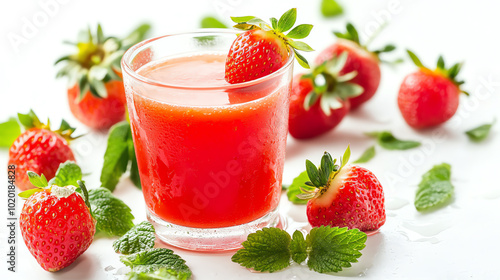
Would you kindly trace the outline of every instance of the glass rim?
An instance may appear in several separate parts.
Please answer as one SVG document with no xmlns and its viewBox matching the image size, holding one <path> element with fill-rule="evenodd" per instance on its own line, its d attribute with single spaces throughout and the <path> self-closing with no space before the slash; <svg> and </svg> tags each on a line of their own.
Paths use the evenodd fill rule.
<svg viewBox="0 0 500 280">
<path fill-rule="evenodd" d="M 229 29 L 213 28 L 204 28 L 191 31 L 173 33 L 144 40 L 130 47 L 123 55 L 121 62 L 122 71 L 126 72 L 131 77 L 136 80 L 150 85 L 175 89 L 196 90 L 217 90 L 238 89 L 253 86 L 269 80 L 286 72 L 290 67 L 293 64 L 294 56 L 293 50 L 289 47 L 289 57 L 285 65 L 276 71 L 270 74 L 251 81 L 235 84 L 229 84 L 222 86 L 189 86 L 163 82 L 140 75 L 136 70 L 133 70 L 129 62 L 138 49 L 145 48 L 157 41 L 169 37 L 185 35 L 194 35 L 209 36 L 209 34 L 239 34 L 241 31 Z"/>
</svg>

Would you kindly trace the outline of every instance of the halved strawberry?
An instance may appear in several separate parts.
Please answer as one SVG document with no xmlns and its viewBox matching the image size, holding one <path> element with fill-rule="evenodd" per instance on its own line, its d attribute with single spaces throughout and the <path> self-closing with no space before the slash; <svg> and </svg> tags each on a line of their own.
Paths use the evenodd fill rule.
<svg viewBox="0 0 500 280">
<path fill-rule="evenodd" d="M 67 64 L 57 73 L 57 77 L 68 77 L 69 81 L 67 94 L 71 111 L 78 120 L 90 127 L 96 129 L 106 129 L 125 118 L 125 93 L 121 75 L 120 61 L 125 51 L 134 44 L 144 39 L 145 35 L 150 28 L 149 24 L 143 24 L 133 31 L 130 35 L 123 39 L 118 39 L 114 37 L 105 37 L 99 24 L 95 35 L 89 29 L 83 33 L 79 42 L 74 44 L 78 49 L 77 53 L 62 57 L 56 61 L 56 65 L 64 60 Z"/>
<path fill-rule="evenodd" d="M 285 65 L 289 56 L 292 49 L 299 64 L 306 68 L 310 68 L 307 61 L 297 50 L 310 51 L 314 51 L 311 47 L 303 42 L 292 40 L 295 39 L 302 39 L 308 36 L 313 26 L 308 24 L 302 24 L 297 26 L 285 35 L 284 33 L 291 29 L 295 24 L 297 12 L 294 7 L 283 14 L 279 20 L 275 18 L 270 18 L 271 25 L 260 19 L 252 16 L 238 17 L 232 17 L 232 20 L 237 24 L 233 27 L 246 32 L 240 33 L 230 48 L 226 61 L 225 72 L 225 80 L 231 84 L 240 83 L 253 80 L 267 75 L 276 71 Z"/>
<path fill-rule="evenodd" d="M 18 114 L 20 122 L 24 125 L 26 131 L 19 136 L 12 145 L 9 150 L 9 156 L 8 165 L 16 165 L 15 174 L 16 178 L 15 185 L 22 191 L 35 187 L 28 180 L 27 172 L 32 171 L 37 173 L 44 174 L 50 179 L 55 176 L 57 170 L 60 164 L 68 161 L 75 161 L 74 155 L 68 143 L 74 138 L 70 135 L 76 130 L 63 120 L 59 129 L 55 131 L 50 130 L 50 121 L 45 124 L 41 122 L 32 110 L 27 114 Z"/>
<path fill-rule="evenodd" d="M 416 55 L 409 50 L 408 53 L 419 70 L 405 77 L 401 85 L 398 96 L 398 105 L 402 115 L 406 122 L 412 127 L 417 129 L 431 127 L 445 122 L 451 118 L 458 109 L 460 92 L 469 94 L 459 88 L 464 82 L 456 79 L 462 67 L 462 63 L 457 63 L 448 69 L 445 67 L 445 63 L 442 55 L 438 60 L 436 70 L 431 70 L 423 65 Z"/>
<path fill-rule="evenodd" d="M 314 164 L 308 160 L 306 162 L 306 168 L 310 181 L 305 184 L 310 187 L 303 188 L 303 192 L 297 196 L 303 199 L 309 199 L 307 206 L 307 214 L 309 222 L 313 227 L 325 226 L 340 227 L 357 228 L 362 231 L 371 231 L 379 229 L 385 222 L 386 218 L 384 203 L 384 194 L 383 189 L 379 181 L 372 172 L 362 167 L 355 165 L 347 165 L 350 155 L 350 148 L 348 147 L 338 165 L 328 152 L 325 152 L 322 158 L 320 167 L 316 168 Z"/>
<path fill-rule="evenodd" d="M 345 74 L 356 70 L 357 74 L 350 82 L 360 85 L 363 89 L 363 93 L 358 96 L 350 98 L 351 108 L 355 109 L 368 100 L 373 97 L 377 90 L 381 79 L 381 73 L 379 65 L 381 61 L 379 57 L 381 53 L 393 51 L 396 47 L 390 44 L 381 49 L 372 51 L 368 50 L 367 44 L 361 44 L 356 28 L 349 22 L 346 27 L 347 33 L 333 32 L 339 39 L 332 45 L 328 47 L 319 54 L 315 61 L 318 65 L 337 56 L 344 52 L 348 52 L 348 58 L 343 69 L 341 69 L 340 74 Z"/>
<path fill-rule="evenodd" d="M 357 74 L 355 71 L 342 75 L 338 73 L 344 68 L 348 55 L 345 51 L 339 57 L 335 57 L 328 61 L 317 67 L 310 74 L 296 76 L 292 85 L 292 91 L 290 99 L 289 132 L 294 138 L 301 139 L 311 138 L 330 131 L 338 125 L 349 111 L 350 105 L 348 99 L 363 93 L 363 87 L 350 82 Z"/>
</svg>

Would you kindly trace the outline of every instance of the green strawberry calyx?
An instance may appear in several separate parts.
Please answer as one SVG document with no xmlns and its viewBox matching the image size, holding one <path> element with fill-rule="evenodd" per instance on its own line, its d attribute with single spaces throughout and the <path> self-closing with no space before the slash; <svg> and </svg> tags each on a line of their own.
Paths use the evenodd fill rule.
<svg viewBox="0 0 500 280">
<path fill-rule="evenodd" d="M 76 84 L 79 86 L 79 100 L 81 100 L 88 90 L 94 96 L 100 98 L 106 98 L 108 94 L 105 85 L 106 82 L 113 80 L 121 81 L 119 74 L 121 70 L 120 62 L 123 55 L 128 48 L 144 39 L 146 34 L 150 28 L 150 24 L 142 24 L 126 37 L 122 39 L 114 37 L 105 37 L 101 25 L 99 23 L 95 34 L 93 34 L 89 27 L 86 31 L 80 32 L 78 43 L 65 42 L 77 47 L 77 52 L 60 58 L 54 63 L 57 64 L 63 62 L 67 63 L 57 73 L 56 77 L 68 77 L 70 88 Z"/>
<path fill-rule="evenodd" d="M 58 134 L 62 137 L 69 142 L 69 141 L 73 140 L 82 136 L 82 135 L 73 138 L 72 134 L 77 129 L 71 126 L 70 126 L 68 122 L 63 119 L 60 126 L 58 130 L 51 130 L 50 120 L 48 118 L 46 124 L 40 121 L 36 114 L 31 110 L 26 114 L 18 113 L 18 118 L 20 123 L 24 126 L 25 130 L 36 128 L 49 130 L 54 132 Z"/>
<path fill-rule="evenodd" d="M 307 112 L 319 100 L 321 108 L 325 115 L 330 116 L 332 111 L 343 106 L 339 99 L 344 100 L 363 94 L 364 90 L 360 85 L 350 82 L 357 75 L 357 71 L 353 71 L 345 74 L 340 74 L 340 72 L 344 67 L 348 57 L 347 50 L 338 56 L 336 56 L 313 69 L 311 73 L 302 76 L 301 79 L 308 79 L 312 80 L 313 86 L 313 90 L 306 97 L 304 101 L 304 107 Z"/>
<path fill-rule="evenodd" d="M 306 186 L 301 188 L 302 193 L 298 194 L 297 197 L 301 199 L 307 200 L 319 197 L 326 192 L 331 185 L 334 179 L 347 164 L 349 160 L 350 156 L 350 148 L 349 145 L 340 160 L 338 165 L 336 159 L 333 159 L 329 153 L 325 151 L 322 157 L 320 166 L 316 167 L 310 160 L 306 160 L 306 170 L 310 181 L 305 182 Z"/>
<path fill-rule="evenodd" d="M 83 181 L 79 180 L 77 182 L 78 186 L 69 185 L 61 187 L 55 184 L 55 178 L 49 181 L 47 181 L 46 177 L 42 174 L 41 176 L 36 173 L 32 171 L 28 171 L 27 176 L 29 177 L 29 181 L 35 186 L 35 188 L 24 191 L 18 194 L 18 196 L 24 199 L 28 199 L 28 198 L 36 193 L 46 190 L 50 191 L 51 194 L 57 196 L 58 198 L 67 197 L 71 195 L 76 192 L 79 195 L 84 199 L 85 203 L 90 210 L 91 208 L 89 200 L 88 191 Z"/>
<path fill-rule="evenodd" d="M 256 29 L 272 32 L 276 36 L 283 40 L 286 45 L 291 47 L 299 64 L 306 69 L 310 68 L 308 61 L 297 51 L 299 50 L 309 52 L 314 50 L 307 44 L 301 41 L 297 41 L 294 39 L 302 39 L 307 37 L 312 29 L 314 25 L 306 24 L 300 24 L 292 29 L 296 21 L 297 12 L 296 8 L 292 8 L 284 13 L 279 20 L 274 17 L 270 18 L 271 24 L 270 24 L 259 18 L 253 16 L 231 17 L 232 21 L 236 23 L 233 27 L 236 29 L 246 31 Z M 288 31 L 290 31 L 286 34 L 283 34 Z"/>
<path fill-rule="evenodd" d="M 460 88 L 465 82 L 464 80 L 459 80 L 457 77 L 460 72 L 463 65 L 463 62 L 453 64 L 450 68 L 446 68 L 445 63 L 443 56 L 439 56 L 436 68 L 434 71 L 425 66 L 414 52 L 407 50 L 407 52 L 414 64 L 422 70 L 435 73 L 443 76 L 448 79 L 452 82 L 458 87 L 461 92 L 468 96 L 471 95 L 466 91 L 465 91 Z"/>
<path fill-rule="evenodd" d="M 360 40 L 358 31 L 352 23 L 346 23 L 346 32 L 342 33 L 337 31 L 333 32 L 337 38 L 347 40 L 353 42 L 361 48 L 372 54 L 381 62 L 391 64 L 395 64 L 403 61 L 400 59 L 393 61 L 386 61 L 380 59 L 380 54 L 394 51 L 397 48 L 392 44 L 386 44 L 383 48 L 375 50 L 368 50 L 368 46 L 371 42 L 379 33 L 386 25 L 382 25 L 380 29 L 375 32 L 367 41 L 366 43 L 362 44 Z"/>
</svg>

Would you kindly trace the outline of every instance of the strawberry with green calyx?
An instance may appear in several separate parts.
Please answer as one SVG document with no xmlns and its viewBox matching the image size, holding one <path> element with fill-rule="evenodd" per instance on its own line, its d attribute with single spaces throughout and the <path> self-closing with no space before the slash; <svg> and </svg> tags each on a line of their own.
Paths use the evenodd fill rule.
<svg viewBox="0 0 500 280">
<path fill-rule="evenodd" d="M 432 70 L 424 66 L 418 57 L 412 51 L 406 51 L 419 70 L 406 76 L 401 85 L 398 95 L 398 105 L 402 115 L 406 122 L 412 127 L 418 129 L 432 127 L 443 123 L 450 119 L 456 112 L 458 108 L 460 93 L 470 94 L 460 88 L 464 81 L 458 80 L 457 77 L 462 67 L 462 63 L 457 63 L 447 69 L 442 55 L 439 57 L 436 69 Z"/>
<path fill-rule="evenodd" d="M 19 120 L 26 130 L 13 143 L 9 150 L 9 156 L 8 165 L 15 165 L 15 185 L 22 191 L 35 187 L 28 180 L 27 172 L 30 170 L 40 174 L 44 174 L 49 178 L 53 178 L 60 164 L 68 161 L 75 161 L 74 155 L 68 143 L 75 138 L 71 136 L 75 129 L 69 125 L 66 121 L 62 120 L 60 128 L 54 131 L 50 130 L 50 121 L 45 124 L 41 122 L 32 110 L 27 114 L 18 114 Z"/>
<path fill-rule="evenodd" d="M 318 65 L 337 56 L 344 52 L 348 52 L 348 58 L 344 67 L 339 73 L 344 74 L 351 72 L 356 71 L 357 75 L 350 81 L 357 84 L 363 88 L 363 93 L 355 97 L 349 98 L 351 109 L 355 109 L 368 100 L 373 97 L 377 90 L 381 80 L 380 61 L 380 54 L 393 51 L 396 47 L 390 44 L 378 50 L 368 50 L 367 44 L 361 44 L 357 30 L 350 22 L 346 25 L 347 33 L 333 32 L 338 39 L 334 44 L 328 47 L 318 55 L 315 61 Z"/>
<path fill-rule="evenodd" d="M 330 131 L 337 126 L 349 111 L 350 105 L 348 99 L 362 94 L 363 88 L 355 83 L 349 82 L 358 75 L 356 71 L 348 73 L 340 74 L 347 60 L 348 53 L 344 52 L 338 58 L 337 56 L 315 68 L 311 73 L 300 76 L 293 81 L 290 102 L 289 127 L 290 134 L 295 138 L 300 139 L 305 139 L 314 137 Z"/>
<path fill-rule="evenodd" d="M 309 222 L 313 227 L 326 226 L 356 228 L 364 232 L 377 230 L 385 223 L 386 217 L 384 205 L 384 193 L 381 184 L 372 172 L 362 167 L 355 165 L 347 165 L 350 155 L 350 148 L 348 147 L 338 165 L 328 152 L 325 152 L 321 160 L 321 164 L 318 169 L 313 163 L 308 160 L 306 162 L 306 170 L 310 180 L 302 190 L 304 192 L 296 196 L 302 199 L 308 199 L 307 208 L 307 214 Z"/>
<path fill-rule="evenodd" d="M 125 94 L 121 74 L 120 62 L 124 53 L 129 47 L 143 39 L 150 28 L 149 24 L 143 24 L 133 31 L 130 35 L 123 39 L 118 39 L 114 37 L 105 37 L 99 24 L 96 33 L 92 34 L 90 29 L 82 33 L 80 41 L 74 44 L 78 49 L 77 53 L 62 57 L 56 61 L 56 64 L 63 62 L 67 63 L 57 72 L 57 77 L 65 77 L 69 78 L 68 99 L 71 110 L 75 117 L 87 126 L 96 129 L 106 129 L 125 118 Z"/>
<path fill-rule="evenodd" d="M 68 266 L 87 250 L 93 240 L 95 232 L 95 221 L 92 217 L 86 187 L 82 181 L 77 181 L 79 187 L 73 186 L 67 186 L 49 185 L 44 175 L 40 176 L 33 172 L 29 171 L 27 177 L 36 188 L 20 193 L 19 196 L 27 199 L 24 204 L 20 217 L 20 227 L 23 238 L 28 249 L 43 269 L 52 272 L 60 270 Z"/>
<path fill-rule="evenodd" d="M 283 14 L 279 20 L 275 18 L 270 18 L 271 25 L 260 19 L 253 16 L 237 17 L 230 18 L 237 24 L 233 27 L 246 32 L 240 33 L 230 48 L 226 61 L 225 68 L 225 80 L 232 84 L 245 82 L 257 79 L 275 72 L 286 64 L 290 55 L 290 51 L 293 51 L 300 65 L 309 70 L 309 65 L 307 61 L 297 50 L 314 51 L 311 47 L 305 43 L 300 41 L 295 41 L 295 39 L 302 39 L 308 36 L 313 26 L 309 24 L 301 24 L 292 29 L 295 23 L 297 12 L 294 7 Z M 283 34 L 289 30 L 288 34 Z"/>
</svg>

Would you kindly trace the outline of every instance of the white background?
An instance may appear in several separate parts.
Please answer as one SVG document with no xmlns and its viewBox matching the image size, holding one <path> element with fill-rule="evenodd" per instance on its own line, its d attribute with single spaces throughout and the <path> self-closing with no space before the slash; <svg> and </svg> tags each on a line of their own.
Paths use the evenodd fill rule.
<svg viewBox="0 0 500 280">
<path fill-rule="evenodd" d="M 443 54 L 448 64 L 460 61 L 466 62 L 461 75 L 467 82 L 463 87 L 473 95 L 469 98 L 462 97 L 459 110 L 453 119 L 441 127 L 421 132 L 410 129 L 401 118 L 396 102 L 397 91 L 404 76 L 416 68 L 408 61 L 394 68 L 383 66 L 381 85 L 375 97 L 361 109 L 347 117 L 335 131 L 311 141 L 299 142 L 289 138 L 283 182 L 288 183 L 303 169 L 306 157 L 317 162 L 325 149 L 338 158 L 350 142 L 354 159 L 375 142 L 363 136 L 363 131 L 392 130 L 397 137 L 422 141 L 423 147 L 407 151 L 386 151 L 377 146 L 377 156 L 365 166 L 373 171 L 383 183 L 386 196 L 387 221 L 378 234 L 369 237 L 360 261 L 351 268 L 331 276 L 309 271 L 307 267 L 295 265 L 281 272 L 270 274 L 253 273 L 230 261 L 231 253 L 207 254 L 173 249 L 186 260 L 196 279 L 325 279 L 358 276 L 369 279 L 490 279 L 498 277 L 498 233 L 500 229 L 500 187 L 497 179 L 500 155 L 498 125 L 494 127 L 490 137 L 480 144 L 471 143 L 462 132 L 499 117 L 500 74 L 497 67 L 500 61 L 498 31 L 500 6 L 497 1 L 431 0 L 414 1 L 408 0 L 377 1 L 369 0 L 343 0 L 347 14 L 334 20 L 323 20 L 319 13 L 319 1 L 244 1 L 240 0 L 182 1 L 54 1 L 42 0 L 37 1 L 3 1 L 0 5 L 0 121 L 33 108 L 43 120 L 50 115 L 53 123 L 58 123 L 62 117 L 78 127 L 77 133 L 86 133 L 87 129 L 72 117 L 66 102 L 65 81 L 55 79 L 56 68 L 52 64 L 57 58 L 72 51 L 71 47 L 60 44 L 64 40 L 75 40 L 78 30 L 101 22 L 107 35 L 124 35 L 140 22 L 148 21 L 154 25 L 153 36 L 197 28 L 201 17 L 210 13 L 226 19 L 230 15 L 255 15 L 263 18 L 278 17 L 290 7 L 298 7 L 298 23 L 311 23 L 315 26 L 308 41 L 313 48 L 321 50 L 334 41 L 331 30 L 343 30 L 346 20 L 352 21 L 359 28 L 363 40 L 383 21 L 388 21 L 388 26 L 373 43 L 371 47 L 379 47 L 391 41 L 400 48 L 391 58 L 406 57 L 403 50 L 408 47 L 415 51 L 426 65 L 433 67 L 439 54 Z M 111 245 L 112 239 L 99 238 L 74 264 L 60 272 L 49 273 L 42 270 L 26 248 L 18 231 L 18 273 L 8 273 L 5 266 L 6 242 L 6 187 L 6 175 L 1 171 L 0 184 L 0 279 L 122 279 L 125 271 Z M 414 194 L 421 175 L 433 166 L 443 162 L 450 162 L 456 191 L 452 203 L 433 213 L 420 214 L 413 207 Z M 107 135 L 91 132 L 72 144 L 83 171 L 92 174 L 85 179 L 91 188 L 99 187 L 99 177 Z M 132 207 L 137 223 L 145 219 L 144 205 L 140 192 L 124 177 L 114 193 Z M 291 205 L 283 198 L 281 209 L 295 228 L 306 225 L 305 207 Z M 6 166 L 8 152 L 0 150 L 0 166 Z M 35 23 L 36 30 L 22 34 L 28 22 Z M 12 37 L 23 38 L 17 43 L 12 42 Z M 52 3 L 49 11 L 42 3 Z M 311 60 L 316 56 L 312 53 L 305 56 Z"/>
</svg>

